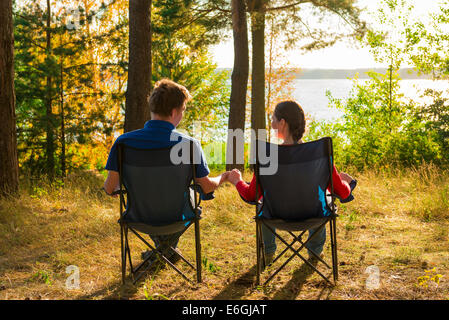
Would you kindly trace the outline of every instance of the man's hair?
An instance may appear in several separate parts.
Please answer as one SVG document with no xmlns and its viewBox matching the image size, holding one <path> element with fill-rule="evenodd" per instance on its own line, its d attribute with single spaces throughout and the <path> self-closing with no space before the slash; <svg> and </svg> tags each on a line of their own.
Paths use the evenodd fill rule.
<svg viewBox="0 0 449 320">
<path fill-rule="evenodd" d="M 177 109 L 182 107 L 186 102 L 190 101 L 192 97 L 187 89 L 183 86 L 172 81 L 168 79 L 162 79 L 156 83 L 151 95 L 149 99 L 149 103 L 150 111 L 156 114 L 164 116 L 170 116 L 173 109 Z"/>
</svg>

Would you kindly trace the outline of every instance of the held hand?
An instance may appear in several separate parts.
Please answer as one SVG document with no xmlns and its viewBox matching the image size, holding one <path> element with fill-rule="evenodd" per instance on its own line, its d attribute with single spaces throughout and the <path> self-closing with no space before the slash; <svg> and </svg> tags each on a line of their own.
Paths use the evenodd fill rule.
<svg viewBox="0 0 449 320">
<path fill-rule="evenodd" d="M 228 181 L 228 178 L 230 171 L 227 171 L 222 174 L 221 175 L 219 183 L 219 185 Z"/>
<path fill-rule="evenodd" d="M 342 172 L 341 171 L 340 176 L 341 179 L 349 184 L 353 179 L 351 176 L 346 173 Z"/>
<path fill-rule="evenodd" d="M 241 172 L 237 169 L 232 169 L 234 170 L 230 171 L 227 180 L 228 178 L 228 181 L 235 185 L 241 180 L 242 180 Z"/>
<path fill-rule="evenodd" d="M 102 189 L 108 196 L 110 196 L 116 198 L 118 197 L 118 194 L 110 193 L 109 194 L 106 190 L 104 186 Z M 116 189 L 115 191 L 117 191 Z"/>
</svg>

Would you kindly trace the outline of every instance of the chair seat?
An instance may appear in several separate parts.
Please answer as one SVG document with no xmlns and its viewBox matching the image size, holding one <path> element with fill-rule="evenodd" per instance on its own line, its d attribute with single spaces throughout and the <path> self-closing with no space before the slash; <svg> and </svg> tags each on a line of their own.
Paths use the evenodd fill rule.
<svg viewBox="0 0 449 320">
<path fill-rule="evenodd" d="M 177 221 L 169 224 L 157 225 L 151 225 L 144 222 L 138 222 L 130 220 L 125 212 L 123 217 L 123 221 L 130 227 L 145 234 L 157 236 L 162 235 L 166 235 L 182 231 L 189 225 L 194 222 L 194 218 L 189 217 L 185 220 Z M 202 208 L 198 206 L 198 213 L 200 216 L 202 212 Z M 201 216 L 199 217 L 201 220 Z"/>
<path fill-rule="evenodd" d="M 280 230 L 291 231 L 302 231 L 317 227 L 327 221 L 331 217 L 327 217 L 323 218 L 312 218 L 304 220 L 298 221 L 288 221 L 280 219 L 267 219 L 261 218 L 260 220 L 267 225 Z"/>
<path fill-rule="evenodd" d="M 182 231 L 190 224 L 194 222 L 191 220 L 179 221 L 171 224 L 159 226 L 153 226 L 148 224 L 136 222 L 125 221 L 127 226 L 131 227 L 137 231 L 147 234 L 157 236 L 163 235 L 167 235 Z"/>
</svg>

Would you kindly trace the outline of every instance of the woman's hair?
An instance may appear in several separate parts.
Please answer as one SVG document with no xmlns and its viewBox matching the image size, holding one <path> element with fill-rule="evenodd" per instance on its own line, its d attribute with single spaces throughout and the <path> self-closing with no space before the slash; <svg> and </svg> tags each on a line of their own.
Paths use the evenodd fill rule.
<svg viewBox="0 0 449 320">
<path fill-rule="evenodd" d="M 276 105 L 274 112 L 275 117 L 279 121 L 282 119 L 284 119 L 288 125 L 290 134 L 292 135 L 294 141 L 296 142 L 301 139 L 304 134 L 305 130 L 305 115 L 303 110 L 297 102 L 293 101 L 282 101 Z"/>
<path fill-rule="evenodd" d="M 165 116 L 170 116 L 173 109 L 177 109 L 183 106 L 184 103 L 189 101 L 192 98 L 188 90 L 183 86 L 172 81 L 168 79 L 162 79 L 156 83 L 149 100 L 150 111 L 157 114 Z"/>
</svg>

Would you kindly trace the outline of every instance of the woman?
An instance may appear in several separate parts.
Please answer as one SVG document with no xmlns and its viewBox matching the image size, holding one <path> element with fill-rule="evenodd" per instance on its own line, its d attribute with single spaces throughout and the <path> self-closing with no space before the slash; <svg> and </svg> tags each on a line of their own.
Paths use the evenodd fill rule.
<svg viewBox="0 0 449 320">
<path fill-rule="evenodd" d="M 277 136 L 284 142 L 280 145 L 290 145 L 303 143 L 302 138 L 305 131 L 305 116 L 303 111 L 299 104 L 293 101 L 283 101 L 276 105 L 272 118 L 272 128 L 277 130 Z M 243 181 L 239 170 L 235 169 L 225 173 L 225 179 L 235 185 L 237 190 L 244 199 L 248 201 L 255 201 L 256 182 L 254 174 L 250 185 Z M 343 172 L 339 174 L 334 165 L 333 170 L 333 179 L 334 193 L 342 199 L 348 198 L 352 192 L 349 184 L 354 178 Z M 264 242 L 267 266 L 272 262 L 276 248 L 275 236 L 269 229 L 262 225 L 262 234 Z M 312 238 L 306 246 L 309 252 L 309 259 L 313 259 L 314 255 L 310 253 L 312 250 L 317 256 L 321 255 L 326 237 L 326 231 L 324 227 L 314 238 Z M 309 236 L 314 233 L 314 229 L 309 229 Z M 258 195 L 262 194 L 259 186 Z"/>
</svg>

